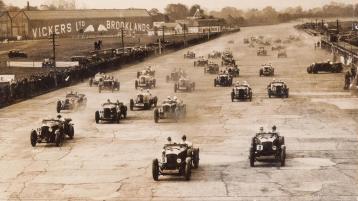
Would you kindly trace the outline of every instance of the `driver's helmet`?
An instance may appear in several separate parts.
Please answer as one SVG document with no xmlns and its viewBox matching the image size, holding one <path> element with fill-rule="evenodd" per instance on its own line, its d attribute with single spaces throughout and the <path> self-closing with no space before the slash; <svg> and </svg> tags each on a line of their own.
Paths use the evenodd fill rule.
<svg viewBox="0 0 358 201">
<path fill-rule="evenodd" d="M 57 118 L 60 119 L 63 117 L 61 115 L 57 115 Z"/>
<path fill-rule="evenodd" d="M 148 88 L 146 92 L 149 93 L 150 93 L 150 90 Z"/>
<path fill-rule="evenodd" d="M 111 102 L 110 99 L 107 99 L 107 102 L 110 103 Z"/>
<path fill-rule="evenodd" d="M 167 140 L 170 144 L 172 140 L 171 137 L 168 137 Z"/>
<path fill-rule="evenodd" d="M 275 82 L 276 81 L 274 77 L 272 81 Z"/>
<path fill-rule="evenodd" d="M 185 143 L 186 139 L 186 135 L 183 135 L 182 138 L 182 139 Z"/>
<path fill-rule="evenodd" d="M 171 97 L 169 96 L 167 96 L 167 100 L 170 101 L 171 99 Z"/>
<path fill-rule="evenodd" d="M 272 131 L 275 132 L 277 128 L 276 128 L 275 124 L 272 128 Z"/>
<path fill-rule="evenodd" d="M 263 126 L 260 126 L 260 132 L 263 132 L 264 130 Z"/>
<path fill-rule="evenodd" d="M 175 96 L 173 98 L 174 101 L 177 101 L 178 98 Z"/>
<path fill-rule="evenodd" d="M 239 81 L 236 81 L 236 84 L 237 86 L 241 84 L 240 83 Z"/>
</svg>

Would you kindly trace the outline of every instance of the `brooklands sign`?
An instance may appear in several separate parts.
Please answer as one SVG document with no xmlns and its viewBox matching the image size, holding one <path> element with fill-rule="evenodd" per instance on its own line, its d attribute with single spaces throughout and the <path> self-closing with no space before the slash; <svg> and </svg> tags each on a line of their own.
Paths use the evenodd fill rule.
<svg viewBox="0 0 358 201">
<path fill-rule="evenodd" d="M 97 33 L 103 33 L 107 32 L 110 34 L 114 34 L 119 32 L 122 28 L 126 31 L 129 31 L 135 33 L 146 33 L 150 29 L 150 25 L 146 23 L 128 22 L 124 21 L 112 20 L 107 20 L 99 21 L 94 20 L 90 21 L 81 20 L 79 21 L 71 21 L 64 23 L 55 23 L 47 25 L 37 26 L 36 25 L 31 28 L 30 33 L 33 39 L 43 38 L 47 38 L 53 34 L 60 35 L 76 34 Z"/>
</svg>

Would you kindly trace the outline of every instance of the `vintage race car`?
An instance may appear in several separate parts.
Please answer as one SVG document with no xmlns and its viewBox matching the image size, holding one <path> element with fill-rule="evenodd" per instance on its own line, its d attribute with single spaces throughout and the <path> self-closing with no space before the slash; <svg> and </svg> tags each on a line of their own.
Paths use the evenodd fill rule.
<svg viewBox="0 0 358 201">
<path fill-rule="evenodd" d="M 182 118 L 186 117 L 186 104 L 183 104 L 182 101 L 176 100 L 166 100 L 162 102 L 161 106 L 158 107 L 154 109 L 154 119 L 155 123 L 158 123 L 160 119 L 173 119 L 177 122 L 180 118 Z"/>
<path fill-rule="evenodd" d="M 277 57 L 280 58 L 287 58 L 287 54 L 285 50 L 279 50 Z"/>
<path fill-rule="evenodd" d="M 140 91 L 142 92 L 138 93 L 135 99 L 130 99 L 130 110 L 132 111 L 135 109 L 133 108 L 138 108 L 146 110 L 150 109 L 157 106 L 157 102 L 158 100 L 157 96 L 152 96 L 152 94 L 150 92 L 146 91 Z"/>
<path fill-rule="evenodd" d="M 238 101 L 247 100 L 252 101 L 252 91 L 251 87 L 247 84 L 238 84 L 237 86 L 236 84 L 232 90 L 231 95 L 231 99 L 233 103 L 234 101 L 235 100 L 240 100 Z"/>
<path fill-rule="evenodd" d="M 210 59 L 214 59 L 221 58 L 222 54 L 221 52 L 217 51 L 212 51 L 212 52 L 208 54 L 208 58 Z"/>
<path fill-rule="evenodd" d="M 284 47 L 286 46 L 280 45 L 275 45 L 273 46 L 272 46 L 271 50 L 274 51 L 278 51 L 286 48 Z"/>
<path fill-rule="evenodd" d="M 252 138 L 251 145 L 249 153 L 250 166 L 253 167 L 256 161 L 263 161 L 269 159 L 273 159 L 279 162 L 280 162 L 281 167 L 285 165 L 286 155 L 286 149 L 284 137 L 279 135 L 278 133 L 273 133 L 270 132 L 266 133 L 258 133 Z"/>
<path fill-rule="evenodd" d="M 26 58 L 28 57 L 26 53 L 22 52 L 19 50 L 10 50 L 8 53 L 8 58 Z"/>
<path fill-rule="evenodd" d="M 104 90 L 108 90 L 112 92 L 117 91 L 121 90 L 120 89 L 120 82 L 116 79 L 112 78 L 108 78 L 106 79 L 105 79 L 99 82 L 98 87 L 99 93 L 100 93 Z"/>
<path fill-rule="evenodd" d="M 96 111 L 95 114 L 95 121 L 97 124 L 101 121 L 114 122 L 119 123 L 120 121 L 120 119 L 124 118 L 124 120 L 127 116 L 127 106 L 126 106 L 121 102 L 118 101 L 116 102 L 107 101 L 106 103 L 102 104 L 102 105 L 101 109 Z"/>
<path fill-rule="evenodd" d="M 259 49 L 257 51 L 257 56 L 267 56 L 267 50 L 263 47 L 259 47 Z"/>
<path fill-rule="evenodd" d="M 146 89 L 151 89 L 156 87 L 156 79 L 153 77 L 149 75 L 141 75 L 135 82 L 135 89 L 141 88 Z"/>
<path fill-rule="evenodd" d="M 162 155 L 160 159 L 154 159 L 152 163 L 152 175 L 154 180 L 157 181 L 159 180 L 159 176 L 171 175 L 184 176 L 185 180 L 190 180 L 192 171 L 192 168 L 198 168 L 199 164 L 199 148 L 193 148 L 193 146 L 186 143 L 175 143 L 171 144 L 165 144 L 163 148 Z"/>
<path fill-rule="evenodd" d="M 211 74 L 215 74 L 219 73 L 219 70 L 220 68 L 218 64 L 211 62 L 209 62 L 208 66 L 204 67 L 204 74 L 208 73 Z"/>
<path fill-rule="evenodd" d="M 289 89 L 286 84 L 285 82 L 279 81 L 273 81 L 267 86 L 267 90 L 269 98 L 273 97 L 272 96 L 276 97 L 287 98 L 289 97 Z"/>
<path fill-rule="evenodd" d="M 222 60 L 221 65 L 224 66 L 235 66 L 236 64 L 236 62 L 234 58 L 230 57 L 223 57 Z"/>
<path fill-rule="evenodd" d="M 55 63 L 53 59 L 51 58 L 45 58 L 44 60 L 43 58 L 42 64 L 42 68 L 51 68 L 55 67 Z"/>
<path fill-rule="evenodd" d="M 194 67 L 203 67 L 208 65 L 208 59 L 206 59 L 203 57 L 198 57 L 200 58 L 196 61 L 194 61 Z"/>
<path fill-rule="evenodd" d="M 191 92 L 195 90 L 195 82 L 192 81 L 188 78 L 181 77 L 178 82 L 177 81 L 174 85 L 174 91 L 175 93 L 180 91 L 181 92 Z"/>
<path fill-rule="evenodd" d="M 85 95 L 84 94 L 80 94 L 71 92 L 67 94 L 65 100 L 58 100 L 57 103 L 56 109 L 57 113 L 59 113 L 63 110 L 73 110 L 81 107 L 85 107 L 87 103 L 87 99 Z"/>
<path fill-rule="evenodd" d="M 267 64 L 263 65 L 262 65 L 259 71 L 260 78 L 262 76 L 274 76 L 274 70 L 275 70 L 273 66 L 270 64 L 267 65 Z"/>
<path fill-rule="evenodd" d="M 226 72 L 232 77 L 238 77 L 240 74 L 240 70 L 238 66 L 236 65 L 230 65 L 232 66 L 227 66 L 226 68 Z"/>
<path fill-rule="evenodd" d="M 316 74 L 317 73 L 321 71 L 322 72 L 340 73 L 341 73 L 343 69 L 343 65 L 342 63 L 324 62 L 322 63 L 314 63 L 307 68 L 307 72 L 311 74 L 312 73 Z"/>
<path fill-rule="evenodd" d="M 57 117 L 59 118 L 47 119 L 42 120 L 42 124 L 40 128 L 31 131 L 30 139 L 31 143 L 32 146 L 35 147 L 37 143 L 53 143 L 57 145 L 55 146 L 62 146 L 64 141 L 66 137 L 66 135 L 71 139 L 73 139 L 74 135 L 74 127 L 72 123 L 71 124 L 72 119 L 68 118 L 66 118 L 62 120 L 60 115 Z"/>
<path fill-rule="evenodd" d="M 196 56 L 194 52 L 190 51 L 189 51 L 185 54 L 184 55 L 184 59 L 195 59 L 195 55 Z"/>
<path fill-rule="evenodd" d="M 92 79 L 92 76 L 89 80 L 89 86 L 92 87 L 92 85 L 97 85 L 101 82 L 99 81 L 103 81 L 105 79 L 106 75 L 103 73 L 97 73 Z"/>
<path fill-rule="evenodd" d="M 176 70 L 176 69 L 169 75 L 167 75 L 166 80 L 166 82 L 173 81 L 177 82 L 181 77 L 186 77 L 187 74 L 182 70 Z"/>
<path fill-rule="evenodd" d="M 221 73 L 223 74 L 219 74 L 214 80 L 214 87 L 218 86 L 222 86 L 227 87 L 232 86 L 233 81 L 233 77 L 227 73 Z"/>
<path fill-rule="evenodd" d="M 153 77 L 155 76 L 155 70 L 153 70 L 150 66 L 145 69 L 141 71 L 138 71 L 137 74 L 137 78 L 138 78 L 142 75 L 147 75 Z"/>
</svg>

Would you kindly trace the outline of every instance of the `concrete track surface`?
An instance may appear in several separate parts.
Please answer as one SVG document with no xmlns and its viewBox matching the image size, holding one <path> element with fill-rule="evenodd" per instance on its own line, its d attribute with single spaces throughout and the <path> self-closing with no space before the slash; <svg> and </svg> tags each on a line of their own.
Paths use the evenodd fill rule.
<svg viewBox="0 0 358 201">
<path fill-rule="evenodd" d="M 317 39 L 296 31 L 291 23 L 274 26 L 243 28 L 241 32 L 233 34 L 190 48 L 199 55 L 206 55 L 213 50 L 231 49 L 241 68 L 241 76 L 235 80 L 247 80 L 253 89 L 253 102 L 230 102 L 230 88 L 213 87 L 214 75 L 204 75 L 203 68 L 193 68 L 193 60 L 184 60 L 183 55 L 187 50 L 179 51 L 113 72 L 121 80 L 121 91 L 113 93 L 107 92 L 99 94 L 97 88 L 90 88 L 87 82 L 47 94 L 0 110 L 0 200 L 172 200 L 213 200 L 293 200 L 297 201 L 314 200 L 358 200 L 358 155 L 357 124 L 358 99 L 342 89 L 344 74 L 307 74 L 306 68 L 310 63 L 331 58 L 329 54 L 320 50 L 314 50 L 313 44 Z M 165 83 L 165 76 L 175 68 L 183 68 L 196 82 L 197 90 L 192 93 L 181 93 L 175 94 L 188 105 L 188 117 L 180 122 L 164 121 L 156 125 L 153 120 L 153 111 L 130 111 L 128 119 L 118 124 L 95 124 L 94 113 L 108 97 L 129 103 L 129 99 L 135 96 L 134 83 L 136 72 L 148 65 L 155 68 L 158 87 L 151 92 L 161 101 L 169 95 L 174 96 L 173 83 Z M 62 148 L 41 144 L 34 148 L 30 144 L 30 131 L 40 126 L 41 118 L 56 117 L 55 106 L 57 100 L 72 90 L 84 93 L 88 96 L 87 109 L 61 114 L 72 118 L 75 125 L 75 139 L 66 141 Z M 153 181 L 151 174 L 151 163 L 153 158 L 160 156 L 162 146 L 168 136 L 178 140 L 184 133 L 195 146 L 200 147 L 201 160 L 199 169 L 193 171 L 191 181 L 185 181 L 180 177 L 169 176 L 161 177 L 159 182 Z M 259 163 L 252 169 L 249 164 L 248 155 L 251 138 L 262 124 L 268 130 L 273 124 L 277 125 L 279 132 L 286 137 L 287 155 L 286 166 L 282 167 L 274 163 Z M 288 44 L 288 59 L 277 59 L 277 52 L 270 51 L 267 57 L 256 57 L 256 48 L 249 48 L 243 44 L 243 37 L 263 35 L 267 37 L 286 38 L 291 34 L 301 36 L 301 41 Z M 259 65 L 271 62 L 275 68 L 275 78 L 286 81 L 290 89 L 290 97 L 286 99 L 269 99 L 265 88 L 272 78 L 259 76 Z M 227 43 L 234 39 L 234 44 Z"/>
</svg>

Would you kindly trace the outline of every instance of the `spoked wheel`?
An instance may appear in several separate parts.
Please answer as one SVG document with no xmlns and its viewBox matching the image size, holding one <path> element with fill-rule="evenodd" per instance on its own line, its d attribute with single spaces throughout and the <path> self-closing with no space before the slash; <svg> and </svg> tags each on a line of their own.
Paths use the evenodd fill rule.
<svg viewBox="0 0 358 201">
<path fill-rule="evenodd" d="M 34 129 L 31 133 L 30 138 L 31 144 L 34 148 L 36 146 L 37 140 L 37 133 Z"/>
<path fill-rule="evenodd" d="M 59 134 L 56 134 L 55 139 L 55 143 L 57 147 L 58 147 L 62 146 L 63 142 L 63 138 L 64 138 L 62 134 L 61 133 L 57 133 Z"/>
<path fill-rule="evenodd" d="M 187 179 L 187 181 L 191 179 L 191 170 L 192 164 L 191 164 L 192 162 L 190 157 L 189 156 L 186 160 L 185 169 L 185 171 L 184 176 L 186 181 Z"/>
<path fill-rule="evenodd" d="M 283 145 L 280 156 L 280 160 L 281 166 L 285 166 L 286 154 L 286 147 L 284 146 Z"/>
<path fill-rule="evenodd" d="M 152 163 L 152 175 L 154 180 L 157 181 L 159 180 L 159 164 L 157 159 L 154 159 Z"/>
<path fill-rule="evenodd" d="M 253 167 L 254 167 L 255 158 L 254 153 L 254 149 L 252 148 L 250 148 L 250 157 L 249 155 L 250 162 L 250 166 Z"/>
</svg>

